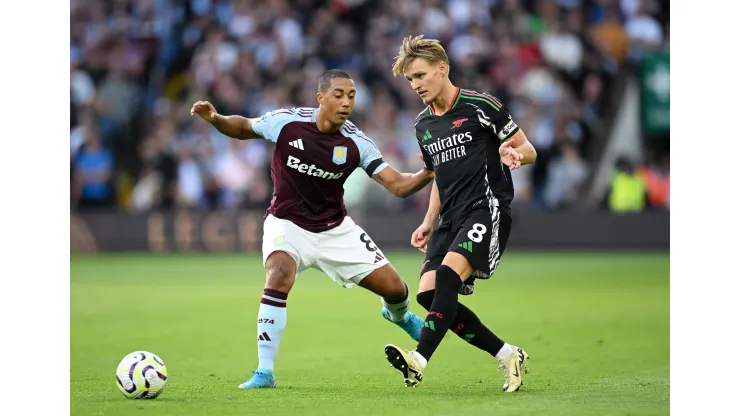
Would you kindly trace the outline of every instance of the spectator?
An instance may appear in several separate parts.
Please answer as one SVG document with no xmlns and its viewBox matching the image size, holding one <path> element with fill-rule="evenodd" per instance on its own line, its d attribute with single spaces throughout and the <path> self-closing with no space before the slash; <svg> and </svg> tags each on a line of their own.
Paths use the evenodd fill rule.
<svg viewBox="0 0 740 416">
<path fill-rule="evenodd" d="M 424 106 L 402 79 L 391 77 L 390 68 L 402 37 L 416 33 L 440 39 L 450 54 L 452 80 L 461 87 L 486 91 L 502 99 L 538 150 L 538 162 L 531 167 L 511 174 L 517 185 L 517 204 L 544 208 L 569 206 L 592 165 L 581 155 L 589 155 L 602 130 L 615 73 L 647 52 L 668 46 L 668 0 L 409 0 L 362 0 L 322 2 L 315 0 L 156 0 L 76 0 L 71 3 L 70 24 L 70 156 L 74 171 L 86 177 L 86 196 L 98 185 L 107 204 L 114 204 L 112 182 L 90 183 L 92 161 L 110 159 L 106 172 L 131 179 L 131 188 L 116 185 L 122 201 L 131 200 L 131 209 L 148 210 L 175 206 L 192 209 L 239 207 L 266 208 L 272 192 L 269 167 L 272 144 L 262 141 L 234 143 L 206 124 L 192 120 L 187 111 L 194 100 L 208 99 L 223 113 L 255 117 L 279 107 L 316 106 L 316 79 L 324 70 L 338 66 L 352 74 L 359 92 L 352 120 L 370 136 L 399 171 L 417 171 L 419 148 L 413 137 L 413 119 Z M 347 193 L 348 203 L 382 210 L 427 209 L 428 189 L 404 200 L 392 197 L 366 178 L 352 176 Z M 551 175 L 568 177 L 568 183 L 559 184 Z M 562 196 L 556 193 L 558 186 L 564 187 Z M 72 202 L 82 195 L 80 187 Z"/>
<path fill-rule="evenodd" d="M 638 212 L 644 209 L 646 201 L 646 188 L 642 176 L 637 172 L 633 163 L 628 159 L 624 157 L 620 157 L 616 163 L 616 170 L 612 178 L 607 200 L 609 209 L 612 213 L 623 214 L 634 212 Z"/>
<path fill-rule="evenodd" d="M 618 65 L 621 65 L 625 60 L 629 50 L 630 38 L 626 32 L 617 10 L 614 6 L 605 9 L 605 19 L 596 25 L 591 32 L 592 40 L 597 47 Z"/>
<path fill-rule="evenodd" d="M 630 54 L 633 60 L 640 59 L 645 53 L 658 50 L 663 42 L 663 32 L 660 24 L 649 12 L 648 1 L 642 0 L 637 8 L 636 12 L 627 22 L 625 26 L 625 30 L 630 40 Z"/>
<path fill-rule="evenodd" d="M 666 154 L 662 159 L 660 165 L 653 165 L 644 167 L 641 172 L 646 185 L 647 199 L 649 206 L 657 209 L 668 210 L 670 206 L 670 157 Z"/>
<path fill-rule="evenodd" d="M 553 65 L 557 68 L 569 72 L 574 72 L 580 69 L 582 65 L 583 55 L 583 45 L 579 38 L 573 33 L 567 32 L 561 23 L 555 22 L 542 36 L 540 46 L 543 57 L 547 62 Z"/>
<path fill-rule="evenodd" d="M 580 156 L 578 148 L 573 144 L 566 142 L 561 147 L 560 155 L 555 157 L 548 167 L 547 181 L 545 186 L 544 199 L 549 209 L 562 209 L 572 206 L 579 198 L 579 188 L 584 182 L 587 176 L 587 168 L 586 164 Z"/>
<path fill-rule="evenodd" d="M 74 159 L 73 168 L 73 194 L 80 209 L 113 207 L 115 200 L 114 190 L 112 185 L 113 159 L 111 151 L 103 147 L 98 134 L 93 131 L 87 131 L 85 144 L 81 146 Z"/>
</svg>

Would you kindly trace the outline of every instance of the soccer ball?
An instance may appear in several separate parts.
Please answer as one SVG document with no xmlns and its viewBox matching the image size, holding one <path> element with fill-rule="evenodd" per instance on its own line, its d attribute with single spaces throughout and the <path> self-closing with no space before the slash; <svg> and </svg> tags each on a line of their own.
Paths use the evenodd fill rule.
<svg viewBox="0 0 740 416">
<path fill-rule="evenodd" d="M 136 351 L 125 356 L 118 366 L 116 372 L 116 376 L 117 384 L 124 396 L 130 399 L 155 399 L 163 390 L 167 380 L 167 370 L 163 361 L 156 355 L 147 351 Z"/>
</svg>

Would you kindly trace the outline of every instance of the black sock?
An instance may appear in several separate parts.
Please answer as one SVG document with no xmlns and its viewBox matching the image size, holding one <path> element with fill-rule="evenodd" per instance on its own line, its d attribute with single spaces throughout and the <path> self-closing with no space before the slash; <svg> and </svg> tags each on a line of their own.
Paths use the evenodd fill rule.
<svg viewBox="0 0 740 416">
<path fill-rule="evenodd" d="M 434 298 L 422 329 L 420 340 L 417 346 L 417 351 L 428 361 L 441 342 L 447 331 L 453 324 L 457 310 L 457 304 L 458 291 L 462 283 L 460 277 L 456 272 L 446 265 L 441 265 L 436 272 L 436 287 Z"/>
<path fill-rule="evenodd" d="M 494 357 L 504 345 L 504 341 L 498 337 L 484 325 L 480 321 L 480 320 L 474 312 L 462 304 L 458 304 L 456 324 L 450 329 L 460 337 L 474 346 L 489 353 Z"/>
<path fill-rule="evenodd" d="M 453 323 L 450 329 L 461 338 L 472 345 L 495 356 L 504 345 L 504 341 L 499 338 L 483 324 L 474 312 L 459 302 L 457 312 Z M 434 290 L 417 293 L 417 302 L 426 309 L 430 310 L 435 294 Z"/>
</svg>

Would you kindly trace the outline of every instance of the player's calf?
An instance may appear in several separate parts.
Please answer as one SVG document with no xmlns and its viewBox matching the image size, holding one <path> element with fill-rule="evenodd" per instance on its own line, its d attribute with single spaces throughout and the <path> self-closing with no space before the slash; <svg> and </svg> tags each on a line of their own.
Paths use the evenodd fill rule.
<svg viewBox="0 0 740 416">
<path fill-rule="evenodd" d="M 266 283 L 260 303 L 257 321 L 257 338 L 259 363 L 254 376 L 249 380 L 241 385 L 240 388 L 255 388 L 274 387 L 275 381 L 273 374 L 275 362 L 277 356 L 282 335 L 287 325 L 287 300 L 288 294 L 293 285 L 295 279 L 296 263 L 290 255 L 284 252 L 274 252 L 268 258 L 265 265 L 266 269 Z"/>
<path fill-rule="evenodd" d="M 383 317 L 399 326 L 413 339 L 418 341 L 420 336 L 423 320 L 409 311 L 410 304 L 408 287 L 395 270 L 390 264 L 386 264 L 370 273 L 370 274 L 360 281 L 361 286 L 379 295 L 383 306 L 381 313 Z"/>
<path fill-rule="evenodd" d="M 458 303 L 457 298 L 459 288 L 462 284 L 461 276 L 450 266 L 444 264 L 437 269 L 435 283 L 436 290 L 424 324 L 419 342 L 416 349 L 425 359 L 429 360 L 441 342 L 448 329 L 450 329 L 455 319 Z"/>
<path fill-rule="evenodd" d="M 507 344 L 493 333 L 483 324 L 475 313 L 463 304 L 458 302 L 457 309 L 453 323 L 450 328 L 451 331 L 464 340 L 474 346 L 491 354 L 494 358 Z M 417 302 L 429 311 L 435 296 L 435 291 L 426 291 L 417 294 Z"/>
<path fill-rule="evenodd" d="M 387 264 L 374 270 L 361 280 L 359 284 L 362 287 L 380 296 L 384 307 L 388 312 L 390 319 L 394 322 L 405 322 L 408 318 L 407 313 L 410 305 L 408 288 L 406 284 L 400 277 L 396 271 L 390 264 Z"/>
</svg>

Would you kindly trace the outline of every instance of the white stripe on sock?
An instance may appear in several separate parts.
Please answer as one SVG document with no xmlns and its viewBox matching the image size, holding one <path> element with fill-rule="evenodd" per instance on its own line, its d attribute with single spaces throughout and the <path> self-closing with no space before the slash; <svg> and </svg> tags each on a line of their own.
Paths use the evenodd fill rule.
<svg viewBox="0 0 740 416">
<path fill-rule="evenodd" d="M 287 302 L 286 300 L 273 297 L 266 295 L 263 294 L 262 298 L 270 300 L 274 302 L 280 303 L 284 303 L 283 304 Z"/>
</svg>

